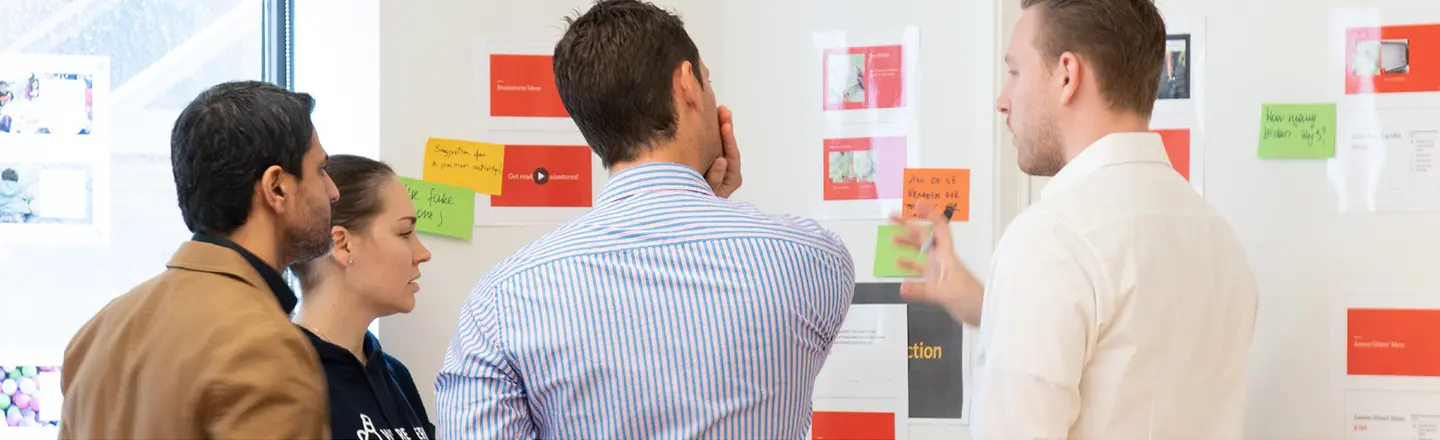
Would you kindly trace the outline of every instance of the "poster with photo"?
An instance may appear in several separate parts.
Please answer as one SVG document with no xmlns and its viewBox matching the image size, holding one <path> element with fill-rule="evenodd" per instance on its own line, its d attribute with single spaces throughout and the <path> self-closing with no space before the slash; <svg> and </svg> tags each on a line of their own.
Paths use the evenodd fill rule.
<svg viewBox="0 0 1440 440">
<path fill-rule="evenodd" d="M 1190 35 L 1186 34 L 1179 35 L 1167 35 L 1165 46 L 1165 57 L 1160 79 L 1158 93 L 1158 99 L 1162 100 L 1185 99 L 1190 99 Z"/>
<path fill-rule="evenodd" d="M 815 217 L 825 219 L 883 219 L 893 212 L 899 212 L 901 205 L 904 169 L 920 164 L 918 134 L 901 124 L 879 124 L 874 126 L 860 125 L 842 125 L 826 126 L 815 150 L 815 166 L 819 168 L 819 182 L 813 187 L 819 190 L 813 200 Z"/>
<path fill-rule="evenodd" d="M 919 95 L 920 53 L 920 36 L 918 27 L 907 27 L 890 30 L 820 31 L 814 35 L 816 92 L 815 101 L 829 123 L 854 124 L 898 121 L 913 117 Z"/>
<path fill-rule="evenodd" d="M 91 136 L 103 130 L 105 96 L 109 89 L 109 58 L 89 56 L 9 54 L 0 56 L 0 136 L 16 135 Z M 0 146 L 12 141 L 0 139 Z"/>
<path fill-rule="evenodd" d="M 21 244 L 79 244 L 102 243 L 108 240 L 109 195 L 108 190 L 108 162 L 101 159 L 91 162 L 31 161 L 21 160 L 19 155 L 0 154 L 0 243 Z"/>
</svg>

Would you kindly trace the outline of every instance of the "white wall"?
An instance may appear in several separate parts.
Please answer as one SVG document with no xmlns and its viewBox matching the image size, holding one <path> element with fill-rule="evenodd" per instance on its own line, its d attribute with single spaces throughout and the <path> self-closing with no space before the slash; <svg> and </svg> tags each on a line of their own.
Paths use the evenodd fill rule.
<svg viewBox="0 0 1440 440">
<path fill-rule="evenodd" d="M 910 1 L 881 6 L 871 1 L 674 0 L 660 3 L 677 9 L 712 73 L 719 101 L 734 109 L 737 135 L 744 159 L 745 185 L 735 196 L 768 211 L 805 214 L 812 198 L 819 199 L 821 170 L 818 103 L 808 97 L 821 86 L 810 64 L 814 31 L 890 31 L 913 25 L 921 28 L 923 98 L 919 132 L 924 166 L 972 168 L 971 222 L 956 225 L 958 248 L 968 264 L 984 276 L 1000 222 L 997 203 L 1015 210 L 1023 199 L 1011 153 L 997 155 L 994 98 L 998 89 L 996 4 L 988 2 Z M 438 0 L 424 3 L 380 1 L 381 157 L 403 174 L 419 175 L 423 143 L 428 136 L 486 140 L 485 122 L 475 111 L 470 49 L 474 37 L 557 37 L 563 31 L 561 17 L 589 6 L 588 0 L 551 0 L 523 2 Z M 425 386 L 436 374 L 457 319 L 456 313 L 474 283 L 495 264 L 556 225 L 478 228 L 472 244 L 428 238 L 435 259 L 425 266 L 419 305 L 414 313 L 382 319 L 386 349 L 405 361 L 416 377 L 428 405 L 433 408 L 432 388 Z M 825 225 L 841 234 L 854 255 L 862 281 L 870 280 L 876 228 L 882 221 L 825 221 Z M 965 437 L 964 429 L 954 427 L 916 433 L 918 438 Z"/>
</svg>

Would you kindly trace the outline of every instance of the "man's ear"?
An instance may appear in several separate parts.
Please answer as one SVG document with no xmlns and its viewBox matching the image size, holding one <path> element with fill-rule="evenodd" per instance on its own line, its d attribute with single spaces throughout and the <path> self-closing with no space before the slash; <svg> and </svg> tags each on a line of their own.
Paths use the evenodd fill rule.
<svg viewBox="0 0 1440 440">
<path fill-rule="evenodd" d="M 291 192 L 294 188 L 287 188 L 285 181 L 286 174 L 279 165 L 267 168 L 263 173 L 256 187 L 257 194 L 266 206 L 277 213 L 283 213 L 285 208 L 286 197 L 292 196 Z"/>
<path fill-rule="evenodd" d="M 1060 55 L 1058 62 L 1058 75 L 1061 77 L 1057 79 L 1061 88 L 1059 96 L 1061 105 L 1066 105 L 1072 102 L 1079 90 L 1082 77 L 1081 61 L 1075 53 L 1071 52 L 1065 52 Z"/>
<path fill-rule="evenodd" d="M 703 92 L 701 86 L 696 79 L 695 65 L 688 61 L 684 61 L 675 69 L 672 80 L 677 94 L 677 99 L 687 107 L 694 108 L 699 108 L 703 100 Z"/>
</svg>

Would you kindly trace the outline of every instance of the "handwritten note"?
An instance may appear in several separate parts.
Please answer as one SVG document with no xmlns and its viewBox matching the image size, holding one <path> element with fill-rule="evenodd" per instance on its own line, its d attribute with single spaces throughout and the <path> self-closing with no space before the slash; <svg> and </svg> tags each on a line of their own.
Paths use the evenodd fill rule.
<svg viewBox="0 0 1440 440">
<path fill-rule="evenodd" d="M 474 227 L 474 215 L 475 193 L 472 189 L 401 177 L 416 211 L 418 231 L 470 240 Z"/>
<path fill-rule="evenodd" d="M 970 202 L 970 169 L 905 169 L 903 177 L 902 217 L 918 217 L 917 209 L 918 203 L 929 203 L 942 210 L 951 203 L 957 207 L 951 220 L 958 221 L 968 221 Z"/>
<path fill-rule="evenodd" d="M 1332 103 L 1310 103 L 1306 104 L 1262 104 L 1262 118 L 1258 157 L 1263 158 L 1329 158 L 1335 156 L 1336 105 Z"/>
<path fill-rule="evenodd" d="M 501 195 L 505 145 L 447 139 L 432 138 L 427 141 L 424 156 L 424 165 L 422 177 L 425 181 L 468 188 L 480 194 Z"/>
<path fill-rule="evenodd" d="M 896 261 L 901 258 L 913 261 L 919 264 L 925 264 L 924 256 L 917 249 L 896 244 L 893 239 L 896 235 L 904 232 L 904 227 L 897 225 L 880 225 L 878 231 L 875 252 L 875 259 L 873 267 L 873 276 L 878 277 L 906 277 L 915 276 L 920 274 L 901 268 Z"/>
</svg>

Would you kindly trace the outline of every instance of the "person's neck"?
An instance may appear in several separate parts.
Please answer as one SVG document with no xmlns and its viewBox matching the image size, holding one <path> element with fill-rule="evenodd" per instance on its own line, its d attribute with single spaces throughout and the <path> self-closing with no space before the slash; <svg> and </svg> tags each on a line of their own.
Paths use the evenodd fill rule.
<svg viewBox="0 0 1440 440">
<path fill-rule="evenodd" d="M 278 271 L 282 271 L 289 265 L 289 256 L 282 255 L 281 248 L 276 232 L 269 228 L 258 227 L 250 222 L 225 237 L 256 256 L 270 266 Z"/>
<path fill-rule="evenodd" d="M 683 165 L 692 168 L 702 175 L 709 169 L 709 164 L 704 161 L 697 147 L 681 142 L 678 136 L 676 140 L 655 144 L 636 156 L 634 160 L 615 164 L 610 167 L 610 171 L 613 175 L 630 168 L 653 163 L 673 163 Z"/>
<path fill-rule="evenodd" d="M 369 325 L 377 318 L 374 314 L 366 311 L 354 300 L 354 296 L 344 293 L 338 282 L 320 284 L 306 294 L 297 313 L 295 321 L 328 342 L 340 346 L 353 354 L 363 365 L 367 360 L 364 351 L 364 344 Z"/>
<path fill-rule="evenodd" d="M 1075 125 L 1077 129 L 1071 131 L 1072 135 L 1065 140 L 1065 151 L 1067 163 L 1073 159 L 1097 141 L 1111 134 L 1134 132 L 1149 132 L 1149 122 L 1147 118 L 1131 112 L 1124 112 L 1098 111 L 1086 113 L 1096 115 L 1096 117 L 1077 120 Z"/>
</svg>

